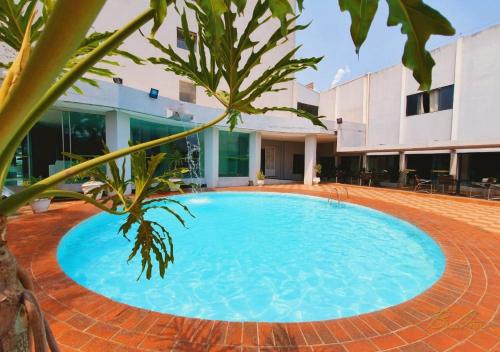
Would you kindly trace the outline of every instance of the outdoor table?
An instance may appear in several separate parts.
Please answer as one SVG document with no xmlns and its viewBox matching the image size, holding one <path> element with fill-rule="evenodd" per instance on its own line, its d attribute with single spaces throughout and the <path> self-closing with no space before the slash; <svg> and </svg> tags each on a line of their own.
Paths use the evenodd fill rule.
<svg viewBox="0 0 500 352">
<path fill-rule="evenodd" d="M 497 185 L 492 182 L 471 182 L 471 185 L 479 187 L 483 189 L 483 195 L 484 195 L 486 199 L 490 200 L 491 193 L 492 187 L 493 189 L 492 185 Z M 472 186 L 469 191 L 469 197 L 472 197 Z"/>
</svg>

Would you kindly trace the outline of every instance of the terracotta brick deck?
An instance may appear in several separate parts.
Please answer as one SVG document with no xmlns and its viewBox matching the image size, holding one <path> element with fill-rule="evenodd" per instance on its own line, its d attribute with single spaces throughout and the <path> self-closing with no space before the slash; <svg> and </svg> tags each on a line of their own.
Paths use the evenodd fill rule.
<svg viewBox="0 0 500 352">
<path fill-rule="evenodd" d="M 432 236 L 441 246 L 447 258 L 446 273 L 433 287 L 411 301 L 380 311 L 349 318 L 328 321 L 286 324 L 254 323 L 233 323 L 184 318 L 147 311 L 117 303 L 81 287 L 70 279 L 61 271 L 56 258 L 56 247 L 63 234 L 80 221 L 97 212 L 93 207 L 77 202 L 37 216 L 23 214 L 9 223 L 10 245 L 23 265 L 31 270 L 41 302 L 63 351 L 267 351 L 299 352 L 304 351 L 405 351 L 500 351 L 500 204 L 490 202 L 359 187 L 349 187 L 350 201 L 392 214 L 415 224 Z M 298 185 L 259 187 L 263 191 L 291 192 L 328 197 L 336 185 L 309 187 Z M 235 190 L 255 190 L 258 188 L 239 188 Z"/>
</svg>

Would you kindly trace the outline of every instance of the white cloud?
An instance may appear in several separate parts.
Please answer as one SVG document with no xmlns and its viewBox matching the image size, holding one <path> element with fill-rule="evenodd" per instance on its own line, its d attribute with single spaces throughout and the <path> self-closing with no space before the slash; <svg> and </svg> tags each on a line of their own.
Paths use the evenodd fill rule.
<svg viewBox="0 0 500 352">
<path fill-rule="evenodd" d="M 331 85 L 332 88 L 341 82 L 341 81 L 345 75 L 350 73 L 351 71 L 349 66 L 347 64 L 345 67 L 341 68 L 338 69 L 332 82 Z"/>
</svg>

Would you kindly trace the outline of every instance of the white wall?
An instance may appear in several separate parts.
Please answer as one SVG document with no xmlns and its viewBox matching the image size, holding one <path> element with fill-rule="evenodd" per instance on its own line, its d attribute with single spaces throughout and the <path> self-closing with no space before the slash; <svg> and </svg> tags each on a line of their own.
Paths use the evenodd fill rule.
<svg viewBox="0 0 500 352">
<path fill-rule="evenodd" d="M 463 63 L 461 75 L 463 84 L 461 88 L 459 100 L 460 106 L 458 120 L 458 142 L 500 140 L 500 60 L 500 25 L 487 30 L 463 39 Z"/>
<path fill-rule="evenodd" d="M 330 89 L 320 93 L 320 98 L 319 113 L 321 116 L 325 116 L 325 119 L 330 120 L 336 120 L 337 116 L 335 115 L 336 89 Z"/>
<path fill-rule="evenodd" d="M 364 76 L 341 85 L 335 88 L 337 96 L 335 102 L 336 106 L 335 110 L 337 114 L 337 117 L 341 117 L 345 121 L 356 123 L 363 123 L 364 95 Z"/>
<path fill-rule="evenodd" d="M 456 42 L 443 47 L 432 50 L 432 56 L 436 64 L 432 72 L 432 85 L 431 89 L 438 88 L 450 85 L 454 83 L 455 73 Z M 419 92 L 419 85 L 413 77 L 412 72 L 405 68 L 406 76 L 405 94 L 408 95 L 414 94 Z"/>
<path fill-rule="evenodd" d="M 406 145 L 426 145 L 438 142 L 450 141 L 451 139 L 452 110 L 445 110 L 432 113 L 405 117 L 402 121 L 402 133 L 401 144 Z"/>
<path fill-rule="evenodd" d="M 297 102 L 299 102 L 311 105 L 318 106 L 319 108 L 320 102 L 320 93 L 316 91 L 313 89 L 309 88 L 302 84 L 297 82 L 294 82 L 294 88 L 296 93 L 295 93 L 297 97 Z"/>
<path fill-rule="evenodd" d="M 367 144 L 372 147 L 387 145 L 394 145 L 399 143 L 399 127 L 401 111 L 401 94 L 402 86 L 401 82 L 402 78 L 402 65 L 397 65 L 385 70 L 370 74 L 370 83 L 368 121 L 368 125 Z"/>
</svg>

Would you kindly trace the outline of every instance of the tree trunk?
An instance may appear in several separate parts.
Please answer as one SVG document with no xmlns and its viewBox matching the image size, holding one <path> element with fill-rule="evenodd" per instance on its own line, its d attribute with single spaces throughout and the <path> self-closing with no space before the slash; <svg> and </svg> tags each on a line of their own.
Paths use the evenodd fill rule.
<svg viewBox="0 0 500 352">
<path fill-rule="evenodd" d="M 17 276 L 17 264 L 14 257 L 7 247 L 6 241 L 2 239 L 0 242 L 0 339 L 0 352 L 20 351 L 29 351 L 28 324 L 27 314 L 25 308 L 21 302 L 24 289 Z M 5 218 L 0 219 L 0 233 L 5 229 L 6 223 Z"/>
<path fill-rule="evenodd" d="M 27 352 L 31 351 L 31 339 L 33 343 L 36 352 L 45 352 L 49 349 L 55 352 L 58 350 L 55 340 L 41 311 L 33 292 L 33 284 L 27 272 L 18 266 L 14 256 L 7 247 L 6 236 L 7 217 L 0 216 L 0 336 L 0 352 Z"/>
</svg>

